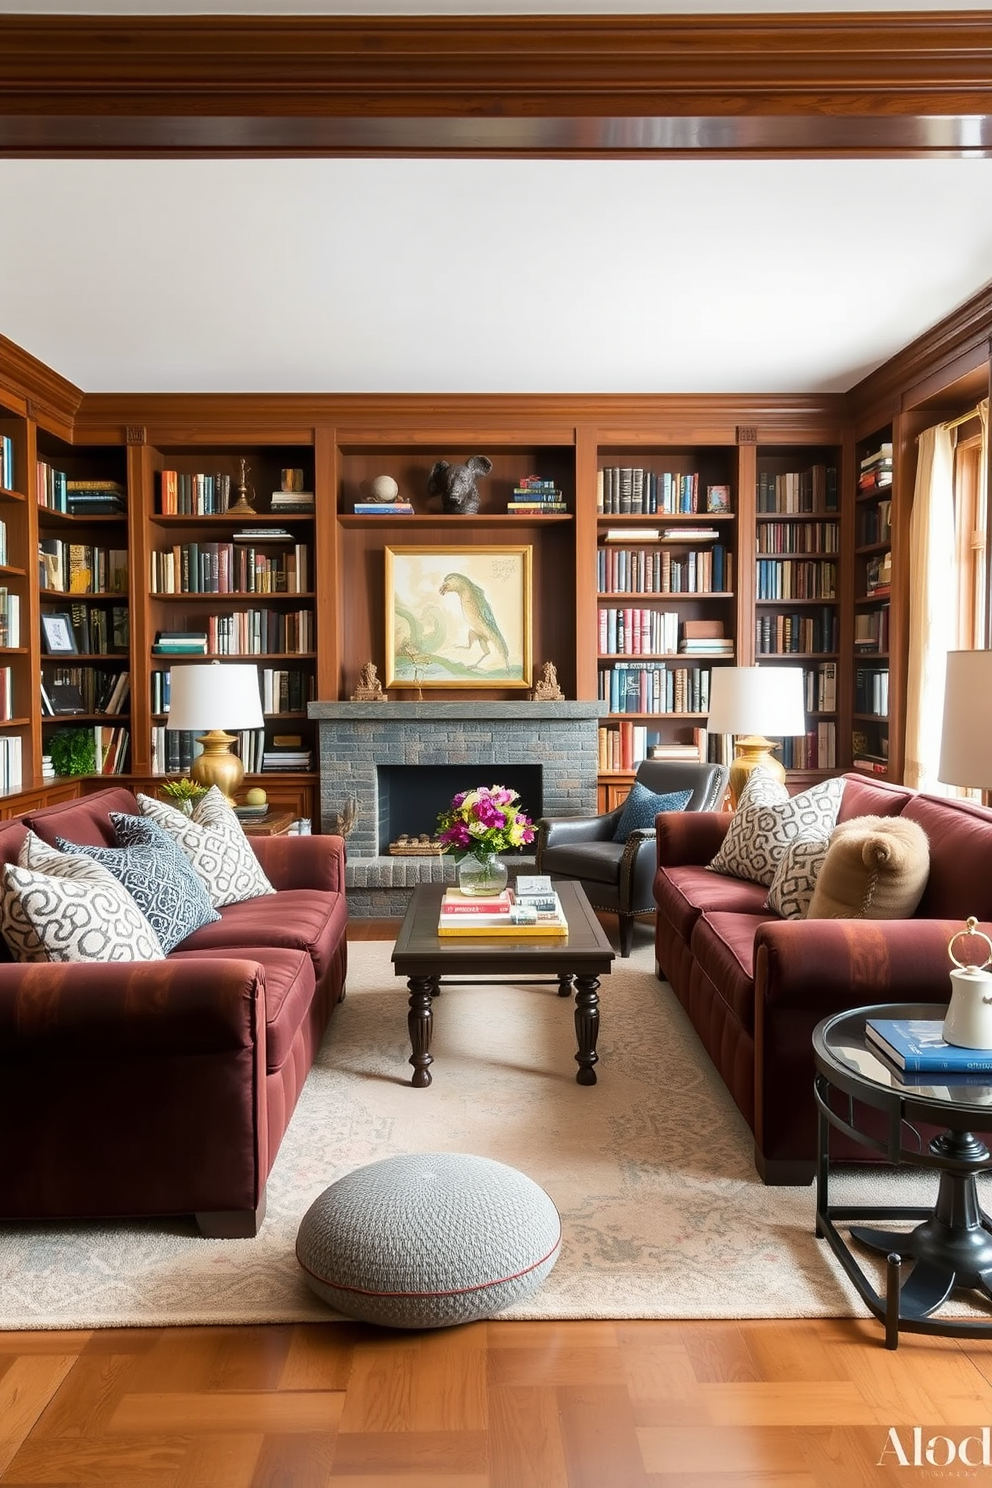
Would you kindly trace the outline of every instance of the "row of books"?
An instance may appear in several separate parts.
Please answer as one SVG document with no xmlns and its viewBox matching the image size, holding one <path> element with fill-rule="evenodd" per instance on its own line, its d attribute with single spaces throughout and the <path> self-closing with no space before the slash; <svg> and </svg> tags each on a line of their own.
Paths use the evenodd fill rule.
<svg viewBox="0 0 992 1488">
<path fill-rule="evenodd" d="M 759 472 L 756 496 L 757 513 L 788 514 L 836 513 L 839 509 L 837 469 L 819 461 L 806 470 L 776 473 L 767 471 Z"/>
<path fill-rule="evenodd" d="M 756 566 L 757 600 L 837 599 L 837 564 L 830 559 L 778 558 L 758 558 Z"/>
<path fill-rule="evenodd" d="M 873 556 L 867 559 L 865 566 L 865 593 L 867 597 L 877 597 L 888 596 L 891 592 L 891 552 L 887 551 L 882 554 Z"/>
<path fill-rule="evenodd" d="M 315 679 L 312 673 L 298 668 L 281 668 L 259 667 L 260 690 L 263 712 L 268 714 L 304 711 L 306 704 L 316 697 Z M 156 668 L 150 672 L 150 695 L 151 711 L 156 714 L 167 712 L 171 699 L 171 671 Z"/>
<path fill-rule="evenodd" d="M 888 715 L 889 673 L 888 668 L 866 668 L 858 667 L 855 671 L 855 688 L 854 709 L 855 713 L 883 716 Z"/>
<path fill-rule="evenodd" d="M 14 709 L 14 692 L 12 667 L 3 665 L 0 669 L 0 721 L 8 722 L 15 716 Z"/>
<path fill-rule="evenodd" d="M 82 655 L 105 655 L 126 654 L 129 649 L 129 608 L 125 605 L 108 605 L 73 602 L 68 611 L 72 631 L 77 650 Z"/>
<path fill-rule="evenodd" d="M 206 625 L 208 655 L 232 656 L 309 654 L 314 650 L 314 635 L 313 614 L 311 610 L 280 611 L 255 609 L 224 615 L 212 615 L 207 618 Z"/>
<path fill-rule="evenodd" d="M 857 514 L 857 546 L 868 546 L 879 543 L 891 541 L 891 499 L 884 499 L 860 507 Z"/>
<path fill-rule="evenodd" d="M 10 436 L 0 434 L 0 488 L 11 490 L 15 489 L 15 472 L 13 440 Z"/>
<path fill-rule="evenodd" d="M 723 543 L 715 542 L 712 547 L 677 555 L 664 548 L 653 550 L 600 548 L 597 552 L 597 586 L 600 593 L 724 593 L 732 588 L 732 556 Z"/>
<path fill-rule="evenodd" d="M 703 510 L 714 513 L 725 513 L 731 510 L 731 496 L 729 484 L 708 485 L 702 493 L 699 472 L 657 472 L 641 467 L 617 467 L 607 466 L 597 473 L 597 513 L 605 515 L 695 514 Z"/>
<path fill-rule="evenodd" d="M 676 655 L 678 648 L 680 617 L 679 612 L 636 607 L 615 608 L 603 606 L 599 611 L 599 650 L 602 655 Z"/>
<path fill-rule="evenodd" d="M 873 492 L 891 486 L 893 475 L 893 461 L 892 442 L 886 441 L 880 444 L 877 450 L 872 451 L 860 460 L 858 485 L 859 493 L 869 495 Z"/>
<path fill-rule="evenodd" d="M 130 692 L 130 672 L 125 669 L 117 671 L 89 667 L 69 666 L 43 667 L 41 687 L 42 710 L 46 715 L 57 716 L 76 714 L 117 714 L 126 710 Z"/>
<path fill-rule="evenodd" d="M 607 702 L 611 713 L 666 714 L 703 714 L 709 711 L 710 670 L 703 667 L 670 666 L 664 663 L 644 662 L 625 662 L 603 670 L 599 673 L 599 696 L 601 701 Z"/>
<path fill-rule="evenodd" d="M 808 712 L 835 712 L 837 707 L 837 664 L 832 661 L 820 663 L 816 668 L 803 668 L 804 706 Z"/>
<path fill-rule="evenodd" d="M 763 521 L 757 525 L 757 549 L 759 553 L 808 555 L 821 554 L 837 554 L 840 550 L 840 530 L 837 521 Z"/>
<path fill-rule="evenodd" d="M 295 542 L 292 551 L 273 555 L 254 546 L 227 542 L 177 544 L 167 550 L 156 550 L 151 555 L 151 594 L 194 593 L 298 594 L 310 591 L 309 546 Z"/>
<path fill-rule="evenodd" d="M 877 609 L 856 611 L 854 618 L 854 647 L 862 653 L 874 652 L 887 653 L 889 649 L 889 631 L 890 609 L 889 604 L 882 604 Z"/>
<path fill-rule="evenodd" d="M 438 936 L 495 937 L 523 938 L 567 935 L 568 925 L 559 897 L 549 875 L 520 875 L 512 887 L 488 898 L 465 895 L 460 889 L 446 889 L 442 897 L 438 925 Z"/>
<path fill-rule="evenodd" d="M 303 748 L 287 747 L 276 748 L 274 743 L 267 745 L 264 728 L 234 731 L 235 742 L 231 750 L 241 758 L 246 774 L 282 771 L 298 772 L 312 769 L 312 751 Z M 151 731 L 151 768 L 153 773 L 177 774 L 187 771 L 195 758 L 201 751 L 197 731 L 170 729 L 163 725 L 155 725 Z"/>
<path fill-rule="evenodd" d="M 129 732 L 127 728 L 120 726 L 93 724 L 95 751 L 95 772 L 108 775 L 124 773 L 126 767 L 129 739 Z"/>
<path fill-rule="evenodd" d="M 0 647 L 15 648 L 20 646 L 20 595 L 0 585 Z"/>
<path fill-rule="evenodd" d="M 835 607 L 826 607 L 813 613 L 785 613 L 763 614 L 756 617 L 756 650 L 759 655 L 792 654 L 811 654 L 837 652 L 839 645 L 839 620 Z"/>
<path fill-rule="evenodd" d="M 633 771 L 643 759 L 707 760 L 712 739 L 724 737 L 710 735 L 705 727 L 698 726 L 691 729 L 691 741 L 671 741 L 647 725 L 622 719 L 617 722 L 598 727 L 598 768 L 603 773 Z M 733 757 L 733 739 L 726 735 L 730 740 L 730 759 Z"/>
<path fill-rule="evenodd" d="M 53 538 L 42 538 L 38 543 L 39 583 L 42 589 L 60 593 L 127 594 L 129 585 L 128 550 Z"/>
<path fill-rule="evenodd" d="M 45 509 L 68 515 L 127 515 L 126 485 L 114 479 L 69 479 L 64 471 L 58 470 L 42 459 L 36 463 L 36 487 L 38 504 Z"/>
<path fill-rule="evenodd" d="M 779 757 L 786 770 L 814 770 L 835 769 L 837 764 L 836 741 L 836 725 L 829 721 L 820 721 L 815 728 L 805 734 L 781 739 Z"/>
</svg>

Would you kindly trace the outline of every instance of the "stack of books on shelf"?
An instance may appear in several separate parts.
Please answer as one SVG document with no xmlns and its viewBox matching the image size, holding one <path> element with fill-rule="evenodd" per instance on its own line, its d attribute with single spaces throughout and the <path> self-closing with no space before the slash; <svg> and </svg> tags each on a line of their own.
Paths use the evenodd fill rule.
<svg viewBox="0 0 992 1488">
<path fill-rule="evenodd" d="M 734 640 L 724 635 L 724 623 L 719 620 L 685 620 L 682 626 L 683 636 L 678 648 L 680 653 L 689 656 L 715 656 L 732 657 L 734 653 Z"/>
<path fill-rule="evenodd" d="M 562 493 L 553 479 L 543 479 L 535 475 L 522 477 L 514 488 L 506 509 L 509 514 L 532 515 L 549 515 L 567 512 L 567 504 Z"/>
<path fill-rule="evenodd" d="M 837 469 L 818 462 L 807 470 L 777 473 L 768 471 L 759 472 L 756 497 L 758 513 L 802 514 L 809 513 L 836 513 L 839 509 Z"/>
<path fill-rule="evenodd" d="M 414 516 L 414 508 L 412 503 L 397 501 L 395 502 L 357 502 L 353 504 L 353 511 L 355 515 L 371 516 Z"/>
<path fill-rule="evenodd" d="M 271 493 L 271 510 L 273 514 L 294 513 L 312 513 L 314 509 L 314 495 L 313 491 L 295 490 L 280 490 Z"/>
<path fill-rule="evenodd" d="M 9 435 L 0 435 L 0 487 L 9 490 L 14 488 L 15 477 L 13 443 Z"/>
<path fill-rule="evenodd" d="M 871 597 L 888 597 L 891 593 L 891 552 L 887 551 L 882 555 L 869 558 L 866 564 L 866 596 Z"/>
<path fill-rule="evenodd" d="M 48 510 L 64 513 L 67 512 L 66 473 L 56 469 L 43 460 L 37 460 L 36 465 L 37 497 L 39 506 Z"/>
<path fill-rule="evenodd" d="M 202 631 L 157 630 L 151 653 L 158 656 L 194 656 L 207 654 L 207 634 Z"/>
<path fill-rule="evenodd" d="M 261 769 L 266 772 L 281 771 L 297 772 L 312 770 L 312 751 L 304 746 L 300 735 L 280 735 L 273 736 L 272 747 L 264 749 L 261 761 Z"/>
<path fill-rule="evenodd" d="M 891 486 L 893 477 L 893 449 L 891 441 L 881 442 L 878 449 L 870 453 L 860 461 L 858 486 L 859 494 L 866 495 Z"/>
<path fill-rule="evenodd" d="M 888 1019 L 879 1017 L 866 1020 L 865 1037 L 869 1049 L 882 1057 L 886 1069 L 894 1078 L 908 1083 L 965 1084 L 992 1085 L 992 1050 L 967 1048 L 949 1044 L 943 1039 L 943 1021 L 922 1019 Z"/>
<path fill-rule="evenodd" d="M 568 927 L 561 903 L 549 876 L 531 875 L 518 878 L 516 885 L 490 898 L 464 895 L 459 889 L 447 889 L 443 895 L 438 924 L 438 936 L 518 937 L 567 936 Z"/>
<path fill-rule="evenodd" d="M 606 467 L 598 473 L 597 492 L 597 512 L 606 515 L 694 514 L 699 511 L 699 472 L 655 472 L 638 467 Z"/>
<path fill-rule="evenodd" d="M 121 482 L 111 480 L 66 479 L 65 486 L 66 512 L 71 516 L 125 515 L 127 509 L 126 488 Z"/>
</svg>

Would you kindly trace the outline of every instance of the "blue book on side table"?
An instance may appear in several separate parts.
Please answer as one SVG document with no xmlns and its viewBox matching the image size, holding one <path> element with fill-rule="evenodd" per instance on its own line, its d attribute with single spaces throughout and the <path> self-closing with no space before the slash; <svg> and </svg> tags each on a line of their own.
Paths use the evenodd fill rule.
<svg viewBox="0 0 992 1488">
<path fill-rule="evenodd" d="M 874 1047 L 899 1068 L 911 1072 L 992 1074 L 992 1050 L 964 1048 L 946 1043 L 942 1036 L 943 1020 L 929 1020 L 868 1018 L 866 1022 L 865 1037 L 870 1047 Z"/>
</svg>

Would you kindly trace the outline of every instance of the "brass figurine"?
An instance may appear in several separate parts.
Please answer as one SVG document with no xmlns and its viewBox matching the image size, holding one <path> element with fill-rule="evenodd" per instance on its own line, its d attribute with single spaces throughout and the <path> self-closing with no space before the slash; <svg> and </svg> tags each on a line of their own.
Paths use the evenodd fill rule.
<svg viewBox="0 0 992 1488">
<path fill-rule="evenodd" d="M 564 700 L 564 695 L 558 683 L 556 665 L 550 661 L 543 664 L 541 679 L 537 682 L 531 694 L 531 700 L 538 701 Z"/>
<path fill-rule="evenodd" d="M 383 691 L 378 677 L 376 665 L 370 661 L 362 666 L 360 673 L 359 684 L 355 692 L 351 696 L 351 701 L 387 701 L 387 694 Z"/>
</svg>

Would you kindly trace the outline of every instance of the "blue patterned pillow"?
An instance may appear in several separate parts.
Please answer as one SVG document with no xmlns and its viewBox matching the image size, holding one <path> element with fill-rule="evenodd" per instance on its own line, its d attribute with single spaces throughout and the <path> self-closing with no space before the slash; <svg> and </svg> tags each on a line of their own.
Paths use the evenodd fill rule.
<svg viewBox="0 0 992 1488">
<path fill-rule="evenodd" d="M 166 954 L 197 929 L 220 918 L 212 906 L 204 885 L 184 854 L 154 822 L 120 813 L 111 813 L 118 846 L 111 848 L 85 846 L 58 839 L 58 846 L 63 852 L 87 856 L 107 868 L 129 893 L 155 931 Z"/>
<path fill-rule="evenodd" d="M 635 781 L 627 798 L 613 838 L 614 842 L 626 842 L 633 831 L 646 828 L 653 828 L 656 814 L 663 811 L 679 811 L 684 810 L 692 795 L 691 789 L 659 794 L 652 792 L 640 782 Z"/>
</svg>

